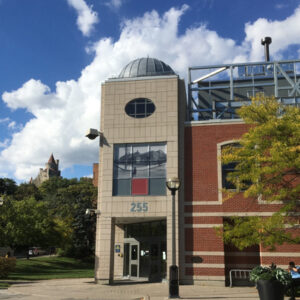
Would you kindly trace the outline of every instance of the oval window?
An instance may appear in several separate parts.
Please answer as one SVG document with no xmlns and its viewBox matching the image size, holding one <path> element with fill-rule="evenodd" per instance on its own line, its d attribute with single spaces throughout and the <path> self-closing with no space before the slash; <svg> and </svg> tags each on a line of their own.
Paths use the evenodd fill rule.
<svg viewBox="0 0 300 300">
<path fill-rule="evenodd" d="M 144 118 L 149 116 L 153 114 L 155 110 L 155 106 L 153 102 L 149 99 L 145 98 L 137 98 L 132 100 L 126 104 L 125 109 L 126 114 L 134 118 Z"/>
</svg>

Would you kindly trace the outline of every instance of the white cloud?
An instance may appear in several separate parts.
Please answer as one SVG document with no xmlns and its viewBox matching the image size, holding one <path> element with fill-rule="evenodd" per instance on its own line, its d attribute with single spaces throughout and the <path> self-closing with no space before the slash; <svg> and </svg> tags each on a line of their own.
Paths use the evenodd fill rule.
<svg viewBox="0 0 300 300">
<path fill-rule="evenodd" d="M 123 5 L 122 0 L 110 0 L 110 1 L 106 3 L 106 5 L 113 9 L 119 9 L 122 5 L 122 3 Z"/>
<path fill-rule="evenodd" d="M 246 38 L 245 39 L 244 47 L 249 49 L 249 57 L 251 61 L 259 61 L 263 59 L 263 54 L 262 47 L 260 43 L 261 39 L 267 36 L 272 37 L 272 43 L 270 46 L 270 53 L 272 58 L 279 59 L 283 59 L 283 52 L 291 45 L 296 44 L 300 44 L 300 7 L 298 7 L 293 14 L 282 21 L 273 21 L 261 18 L 252 23 L 247 23 L 245 27 Z"/>
<path fill-rule="evenodd" d="M 8 128 L 12 128 L 12 129 L 16 127 L 16 123 L 17 122 L 13 121 L 8 124 Z"/>
<path fill-rule="evenodd" d="M 279 3 L 275 5 L 275 8 L 279 10 L 284 9 L 284 8 L 288 7 L 288 5 L 284 3 Z"/>
<path fill-rule="evenodd" d="M 260 19 L 252 24 L 247 24 L 245 28 L 246 37 L 242 46 L 236 45 L 234 40 L 219 36 L 217 32 L 208 29 L 205 24 L 189 28 L 183 35 L 178 35 L 178 26 L 180 19 L 189 7 L 185 5 L 180 8 L 172 8 L 161 16 L 155 11 L 147 12 L 141 17 L 124 21 L 122 25 L 119 39 L 115 41 L 109 38 L 101 39 L 88 49 L 94 57 L 93 61 L 82 70 L 81 76 L 77 79 L 56 83 L 56 89 L 51 91 L 49 87 L 38 80 L 32 79 L 15 91 L 3 93 L 3 99 L 7 105 L 13 109 L 23 108 L 31 112 L 34 118 L 27 122 L 21 130 L 13 134 L 11 142 L 0 154 L 0 172 L 12 174 L 19 180 L 27 180 L 37 175 L 39 167 L 43 167 L 52 152 L 59 159 L 62 168 L 70 167 L 75 164 L 83 164 L 90 165 L 98 160 L 98 142 L 90 141 L 84 137 L 87 128 L 99 128 L 101 83 L 114 74 L 119 74 L 122 68 L 131 60 L 148 55 L 160 59 L 171 66 L 182 77 L 186 76 L 188 66 L 238 62 L 263 58 L 263 48 L 260 44 L 261 37 L 269 34 L 273 37 L 272 52 L 277 55 L 289 45 L 295 43 L 289 38 L 287 43 L 276 39 L 286 37 L 291 29 L 295 33 L 300 30 L 299 21 L 299 9 L 289 18 L 283 21 L 271 21 Z M 264 31 L 265 27 L 281 31 L 276 36 Z M 295 42 L 300 44 L 300 34 L 293 37 L 299 39 Z M 260 48 L 256 50 L 256 43 Z"/>
<path fill-rule="evenodd" d="M 67 0 L 68 4 L 75 9 L 78 15 L 77 20 L 77 26 L 84 36 L 89 36 L 94 27 L 95 24 L 99 22 L 98 16 L 97 12 L 93 11 L 91 6 L 88 6 L 84 0 Z"/>
<path fill-rule="evenodd" d="M 10 118 L 6 117 L 7 118 L 2 118 L 0 119 L 0 123 L 5 123 L 10 121 Z"/>
</svg>

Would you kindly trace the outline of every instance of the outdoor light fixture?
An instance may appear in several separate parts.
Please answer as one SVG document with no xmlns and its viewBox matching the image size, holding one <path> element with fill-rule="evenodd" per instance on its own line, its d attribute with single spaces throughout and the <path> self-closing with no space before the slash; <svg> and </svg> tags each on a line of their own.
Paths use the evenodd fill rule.
<svg viewBox="0 0 300 300">
<path fill-rule="evenodd" d="M 103 135 L 104 134 L 96 129 L 90 128 L 86 134 L 85 136 L 90 139 L 93 140 L 97 137 L 100 136 L 100 139 Z"/>
<path fill-rule="evenodd" d="M 172 197 L 172 264 L 169 269 L 169 297 L 172 298 L 178 298 L 179 296 L 179 285 L 178 272 L 178 268 L 176 264 L 176 233 L 175 206 L 175 199 L 176 191 L 179 190 L 181 183 L 179 179 L 175 177 L 174 177 L 167 179 L 166 184 L 167 188 L 171 191 Z"/>
<path fill-rule="evenodd" d="M 169 178 L 166 182 L 167 188 L 172 192 L 172 196 L 175 191 L 176 194 L 176 191 L 180 188 L 180 184 L 181 184 L 179 179 L 175 177 L 171 177 L 173 178 Z"/>
<path fill-rule="evenodd" d="M 90 215 L 94 214 L 99 215 L 101 214 L 100 210 L 96 209 L 92 209 L 88 208 L 89 209 L 86 209 L 85 213 L 86 215 Z"/>
</svg>

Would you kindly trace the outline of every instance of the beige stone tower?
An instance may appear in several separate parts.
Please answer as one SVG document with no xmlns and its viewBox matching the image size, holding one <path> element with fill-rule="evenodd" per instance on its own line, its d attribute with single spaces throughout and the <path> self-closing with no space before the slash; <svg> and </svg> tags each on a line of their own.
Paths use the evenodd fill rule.
<svg viewBox="0 0 300 300">
<path fill-rule="evenodd" d="M 105 284 L 122 279 L 160 281 L 168 278 L 168 267 L 171 263 L 172 241 L 172 222 L 171 217 L 172 197 L 165 184 L 167 178 L 178 177 L 183 181 L 183 131 L 186 101 L 184 82 L 174 72 L 170 67 L 161 61 L 151 58 L 142 58 L 131 62 L 125 67 L 117 78 L 109 79 L 102 85 L 101 114 L 101 125 L 100 129 L 103 134 L 100 150 L 98 208 L 101 212 L 97 220 L 95 278 L 97 282 Z M 180 254 L 179 236 L 185 234 L 179 230 L 183 221 L 178 216 L 178 212 L 182 208 L 183 182 L 182 187 L 176 197 L 176 244 L 177 266 L 181 259 Z"/>
</svg>

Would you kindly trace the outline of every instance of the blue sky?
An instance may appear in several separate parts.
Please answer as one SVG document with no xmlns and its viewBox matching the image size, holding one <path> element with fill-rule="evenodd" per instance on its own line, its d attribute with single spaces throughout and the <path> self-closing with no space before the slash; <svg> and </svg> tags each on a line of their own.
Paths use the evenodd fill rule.
<svg viewBox="0 0 300 300">
<path fill-rule="evenodd" d="M 92 163 L 98 161 L 98 143 L 87 140 L 84 135 L 88 127 L 99 128 L 101 83 L 110 77 L 119 73 L 128 62 L 139 57 L 149 56 L 158 58 L 170 65 L 182 78 L 186 78 L 188 66 L 263 60 L 263 49 L 259 42 L 263 36 L 272 36 L 271 59 L 298 59 L 300 52 L 300 0 L 251 0 L 192 0 L 186 1 L 150 0 L 0 0 L 0 176 L 13 178 L 18 182 L 24 182 L 37 175 L 39 168 L 44 166 L 52 152 L 60 161 L 62 175 L 66 177 L 88 176 L 92 174 Z"/>
</svg>

